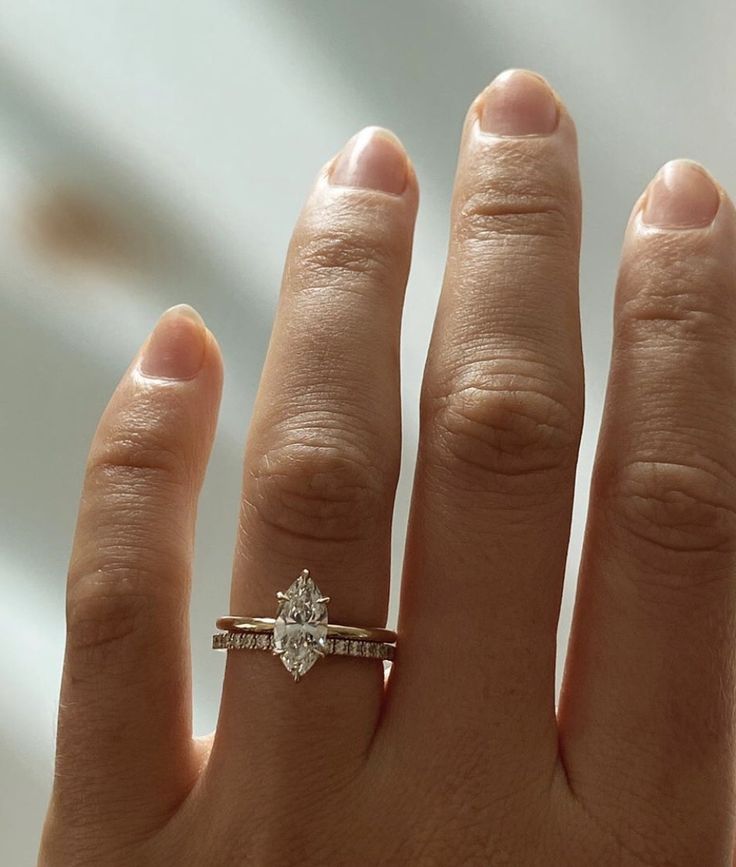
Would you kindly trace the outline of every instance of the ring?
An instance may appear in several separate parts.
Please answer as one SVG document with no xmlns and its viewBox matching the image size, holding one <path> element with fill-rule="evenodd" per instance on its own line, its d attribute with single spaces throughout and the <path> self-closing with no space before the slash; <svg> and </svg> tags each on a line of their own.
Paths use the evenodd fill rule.
<svg viewBox="0 0 736 867">
<path fill-rule="evenodd" d="M 367 642 L 373 642 L 396 643 L 397 636 L 394 631 L 381 628 L 369 628 L 345 626 L 327 623 L 327 638 L 344 638 L 361 640 Z M 276 622 L 275 618 L 226 616 L 219 618 L 216 622 L 217 628 L 229 632 L 251 634 L 271 633 Z"/>
<path fill-rule="evenodd" d="M 397 634 L 389 629 L 342 626 L 328 623 L 327 607 L 330 597 L 324 596 L 312 579 L 308 569 L 304 569 L 286 592 L 276 593 L 279 604 L 275 618 L 229 616 L 219 618 L 216 623 L 217 628 L 225 631 L 213 634 L 212 647 L 219 650 L 267 650 L 278 656 L 297 682 L 321 658 L 327 655 L 337 655 L 384 660 L 393 660 Z"/>
</svg>

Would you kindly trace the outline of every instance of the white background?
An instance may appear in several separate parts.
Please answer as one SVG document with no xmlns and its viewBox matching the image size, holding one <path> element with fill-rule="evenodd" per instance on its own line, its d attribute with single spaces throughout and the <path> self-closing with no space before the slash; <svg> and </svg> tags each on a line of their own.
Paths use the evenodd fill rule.
<svg viewBox="0 0 736 867">
<path fill-rule="evenodd" d="M 97 418 L 119 376 L 161 310 L 179 301 L 194 303 L 219 338 L 226 358 L 226 386 L 220 430 L 201 507 L 192 619 L 197 733 L 214 725 L 223 659 L 207 650 L 213 619 L 225 611 L 238 498 L 241 446 L 264 353 L 289 231 L 316 169 L 363 124 L 393 127 L 410 150 L 422 185 L 422 202 L 404 328 L 405 470 L 399 492 L 394 568 L 398 570 L 416 436 L 418 383 L 443 267 L 448 206 L 459 128 L 468 103 L 490 78 L 508 66 L 528 66 L 545 74 L 567 102 L 579 126 L 585 207 L 581 296 L 587 371 L 588 410 L 560 645 L 564 652 L 589 474 L 609 355 L 611 296 L 622 229 L 635 197 L 663 161 L 680 155 L 702 160 L 727 187 L 735 187 L 736 97 L 735 6 L 730 2 L 602 2 L 450 0 L 104 0 L 1 0 L 0 7 L 0 850 L 3 865 L 32 865 L 51 781 L 55 712 L 63 646 L 64 579 L 84 457 Z"/>
</svg>

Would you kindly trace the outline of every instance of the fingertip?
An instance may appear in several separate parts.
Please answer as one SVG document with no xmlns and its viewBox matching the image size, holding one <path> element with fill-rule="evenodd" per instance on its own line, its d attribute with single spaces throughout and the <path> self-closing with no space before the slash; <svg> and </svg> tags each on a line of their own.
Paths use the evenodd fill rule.
<svg viewBox="0 0 736 867">
<path fill-rule="evenodd" d="M 223 375 L 223 357 L 217 338 L 196 309 L 188 304 L 182 303 L 169 308 L 162 314 L 127 371 L 136 380 L 150 387 L 158 382 L 170 387 L 178 383 L 185 384 L 203 381 L 214 382 L 219 389 Z"/>
<path fill-rule="evenodd" d="M 205 327 L 205 360 L 202 368 L 209 367 L 213 369 L 219 380 L 222 380 L 224 363 L 221 347 L 215 335 L 209 327 Z"/>
<path fill-rule="evenodd" d="M 316 264 L 322 267 L 361 248 L 371 260 L 376 255 L 382 261 L 396 262 L 398 266 L 410 257 L 413 234 L 418 207 L 418 186 L 415 170 L 402 144 L 392 132 L 380 127 L 367 127 L 351 138 L 343 150 L 323 165 L 308 195 L 295 225 L 287 258 L 287 272 L 296 278 L 306 267 Z M 287 285 L 297 285 L 299 281 L 291 279 Z"/>
<path fill-rule="evenodd" d="M 676 159 L 665 163 L 656 174 L 648 186 L 643 199 L 641 216 L 644 224 L 661 229 L 691 229 L 704 228 L 712 224 L 717 215 L 724 193 L 709 172 L 699 163 L 686 159 Z"/>
<path fill-rule="evenodd" d="M 354 187 L 397 195 L 401 195 L 405 191 L 409 177 L 408 155 L 398 136 L 388 129 L 377 126 L 368 126 L 357 133 L 348 141 L 332 163 L 328 176 L 329 183 L 337 186 Z"/>
<path fill-rule="evenodd" d="M 525 139 L 566 138 L 577 144 L 577 136 L 575 123 L 560 94 L 543 75 L 533 70 L 512 68 L 500 73 L 478 93 L 471 103 L 465 117 L 464 132 L 473 130 L 482 137 L 489 139 Z"/>
<path fill-rule="evenodd" d="M 202 318 L 193 307 L 186 304 L 180 304 L 166 310 L 159 319 L 142 349 L 139 364 L 140 373 L 145 377 L 157 379 L 186 380 L 194 378 L 200 371 L 204 362 L 207 343 L 206 327 Z"/>
<path fill-rule="evenodd" d="M 690 159 L 683 158 L 666 161 L 654 174 L 634 203 L 627 222 L 622 254 L 625 258 L 642 255 L 653 256 L 667 260 L 675 250 L 685 265 L 689 260 L 715 256 L 724 263 L 736 262 L 736 209 L 728 193 L 711 172 L 700 163 Z"/>
<path fill-rule="evenodd" d="M 383 209 L 387 215 L 398 214 L 404 209 L 414 213 L 417 209 L 419 188 L 416 170 L 407 149 L 395 132 L 387 128 L 373 125 L 362 128 L 349 139 L 342 148 L 321 167 L 308 200 L 312 204 L 318 202 L 320 206 L 335 206 L 355 204 L 365 209 Z"/>
<path fill-rule="evenodd" d="M 549 135 L 556 130 L 559 120 L 559 109 L 557 97 L 547 81 L 537 73 L 522 69 L 511 69 L 503 72 L 492 81 L 479 97 L 479 122 L 482 131 L 494 135 L 510 136 Z"/>
</svg>

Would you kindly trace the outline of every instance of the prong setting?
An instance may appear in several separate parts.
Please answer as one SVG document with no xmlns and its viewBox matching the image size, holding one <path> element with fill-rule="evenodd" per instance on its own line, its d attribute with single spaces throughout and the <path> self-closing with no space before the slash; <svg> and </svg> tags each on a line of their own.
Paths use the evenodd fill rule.
<svg viewBox="0 0 736 867">
<path fill-rule="evenodd" d="M 282 663 L 297 681 L 326 653 L 328 615 L 327 608 L 328 596 L 323 595 L 311 577 L 308 569 L 304 569 L 288 589 L 277 593 L 279 604 L 273 627 L 273 646 Z"/>
<path fill-rule="evenodd" d="M 297 683 L 309 671 L 316 661 L 329 655 L 357 657 L 389 662 L 393 661 L 397 633 L 384 627 L 368 627 L 346 626 L 328 623 L 327 606 L 331 597 L 322 593 L 310 576 L 309 569 L 304 569 L 287 590 L 277 592 L 278 608 L 275 618 L 232 615 L 218 618 L 217 628 L 223 630 L 212 637 L 212 648 L 218 650 L 256 650 L 267 651 L 278 658 Z"/>
</svg>

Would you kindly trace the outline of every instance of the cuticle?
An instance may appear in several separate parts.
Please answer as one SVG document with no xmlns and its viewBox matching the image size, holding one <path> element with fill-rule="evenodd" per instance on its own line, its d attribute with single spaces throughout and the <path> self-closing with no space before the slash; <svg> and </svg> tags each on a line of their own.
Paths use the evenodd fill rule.
<svg viewBox="0 0 736 867">
<path fill-rule="evenodd" d="M 555 135 L 559 131 L 561 117 L 558 103 L 557 118 L 557 122 L 555 128 L 549 132 L 543 133 L 532 133 L 517 135 L 512 135 L 490 132 L 482 128 L 479 110 L 475 114 L 474 126 L 476 134 L 485 138 L 503 140 L 513 141 L 543 139 L 548 139 Z"/>
</svg>

